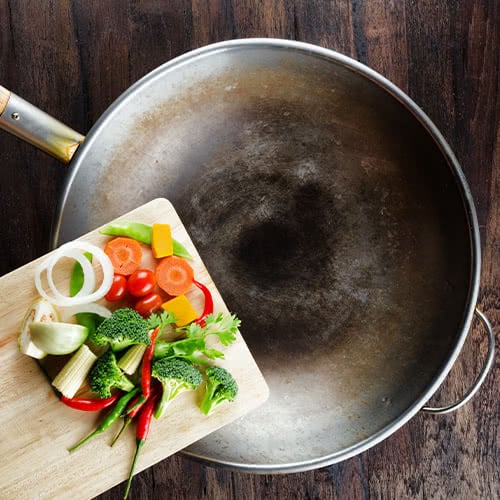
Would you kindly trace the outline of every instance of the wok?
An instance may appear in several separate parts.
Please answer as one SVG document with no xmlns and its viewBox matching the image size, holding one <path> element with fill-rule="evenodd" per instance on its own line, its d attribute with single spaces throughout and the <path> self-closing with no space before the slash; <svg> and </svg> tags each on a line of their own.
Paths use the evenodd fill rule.
<svg viewBox="0 0 500 500">
<path fill-rule="evenodd" d="M 110 106 L 85 138 L 4 89 L 2 126 L 71 164 L 54 222 L 52 244 L 56 246 L 156 197 L 166 197 L 174 204 L 229 307 L 242 318 L 242 333 L 270 385 L 271 397 L 262 408 L 184 450 L 185 455 L 250 472 L 290 472 L 321 467 L 353 456 L 383 440 L 422 409 L 439 414 L 456 409 L 472 397 L 492 364 L 494 341 L 490 323 L 477 311 L 489 336 L 489 354 L 477 381 L 460 402 L 435 410 L 424 405 L 439 387 L 459 353 L 471 323 L 478 295 L 480 262 L 478 226 L 470 192 L 456 158 L 430 119 L 399 89 L 366 66 L 330 50 L 292 41 L 251 39 L 215 44 L 176 58 L 141 79 Z"/>
</svg>

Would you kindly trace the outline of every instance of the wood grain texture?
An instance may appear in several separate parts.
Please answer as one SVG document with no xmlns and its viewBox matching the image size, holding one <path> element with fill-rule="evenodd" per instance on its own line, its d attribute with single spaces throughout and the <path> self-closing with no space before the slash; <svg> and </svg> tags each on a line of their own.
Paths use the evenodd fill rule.
<svg viewBox="0 0 500 500">
<path fill-rule="evenodd" d="M 37 0 L 0 0 L 0 66 L 4 85 L 85 133 L 109 104 L 134 81 L 163 62 L 189 50 L 214 41 L 247 36 L 271 36 L 296 39 L 325 46 L 358 59 L 391 79 L 412 97 L 434 121 L 455 152 L 467 178 L 476 203 L 483 247 L 483 261 L 479 304 L 497 329 L 500 319 L 499 266 L 500 185 L 499 158 L 499 98 L 500 4 L 495 0 L 462 1 L 448 0 L 267 0 L 262 2 L 255 0 L 126 0 L 92 1 L 48 0 L 41 9 Z M 457 413 L 441 417 L 419 415 L 380 445 L 346 462 L 315 471 L 284 476 L 251 476 L 202 465 L 177 455 L 139 475 L 131 491 L 134 498 L 214 499 L 251 498 L 432 498 L 487 499 L 500 497 L 499 463 L 499 377 L 498 362 L 477 397 Z M 0 201 L 4 222 L 0 230 L 1 273 L 5 273 L 45 252 L 52 217 L 65 174 L 65 167 L 17 140 L 0 133 Z M 449 402 L 460 397 L 478 372 L 486 350 L 486 342 L 480 326 L 475 324 L 460 358 L 432 402 Z M 103 500 L 118 498 L 124 493 L 121 485 L 99 497 Z"/>
<path fill-rule="evenodd" d="M 10 96 L 10 91 L 8 91 L 5 87 L 1 86 L 0 87 L 0 114 L 1 116 L 4 111 L 6 106 L 7 106 Z"/>
</svg>

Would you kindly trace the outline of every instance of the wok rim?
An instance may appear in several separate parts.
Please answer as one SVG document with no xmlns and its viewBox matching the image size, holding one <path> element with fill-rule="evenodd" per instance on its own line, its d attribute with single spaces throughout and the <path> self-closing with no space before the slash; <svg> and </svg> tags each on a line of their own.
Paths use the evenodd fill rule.
<svg viewBox="0 0 500 500">
<path fill-rule="evenodd" d="M 212 465 L 218 465 L 235 471 L 261 474 L 302 472 L 325 467 L 352 458 L 381 442 L 399 429 L 413 417 L 435 393 L 449 373 L 461 350 L 469 331 L 478 297 L 481 262 L 481 250 L 479 229 L 476 212 L 471 192 L 461 167 L 451 148 L 437 127 L 422 109 L 402 90 L 382 75 L 364 64 L 338 52 L 311 44 L 297 41 L 269 38 L 245 38 L 214 43 L 191 51 L 170 60 L 144 76 L 132 85 L 111 104 L 92 127 L 71 163 L 57 206 L 51 233 L 50 244 L 52 249 L 57 246 L 65 206 L 74 180 L 85 158 L 86 152 L 91 149 L 101 130 L 107 127 L 123 104 L 147 83 L 154 79 L 158 78 L 180 66 L 211 54 L 240 48 L 251 47 L 292 50 L 328 60 L 360 75 L 376 85 L 402 104 L 424 128 L 436 144 L 447 163 L 455 180 L 464 207 L 470 240 L 470 282 L 465 309 L 463 313 L 460 327 L 452 348 L 433 380 L 411 406 L 377 432 L 355 444 L 339 451 L 313 459 L 274 464 L 246 463 L 227 461 L 190 451 L 189 447 L 179 452 L 188 457 Z"/>
</svg>

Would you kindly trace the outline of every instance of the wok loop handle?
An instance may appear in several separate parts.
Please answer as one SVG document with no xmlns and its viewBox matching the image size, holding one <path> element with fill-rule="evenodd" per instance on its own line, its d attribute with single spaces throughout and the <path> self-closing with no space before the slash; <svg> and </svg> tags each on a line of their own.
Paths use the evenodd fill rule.
<svg viewBox="0 0 500 500">
<path fill-rule="evenodd" d="M 480 372 L 477 378 L 471 387 L 460 400 L 447 406 L 434 408 L 434 407 L 425 406 L 420 410 L 426 413 L 438 415 L 449 413 L 458 409 L 467 403 L 475 394 L 480 388 L 493 364 L 494 359 L 495 339 L 493 329 L 491 324 L 485 315 L 476 307 L 475 312 L 476 317 L 481 321 L 488 335 L 489 344 L 487 357 L 483 367 Z"/>
<path fill-rule="evenodd" d="M 48 153 L 65 163 L 69 163 L 77 149 L 85 137 L 0 85 L 0 128 L 5 130 L 15 135 Z"/>
</svg>

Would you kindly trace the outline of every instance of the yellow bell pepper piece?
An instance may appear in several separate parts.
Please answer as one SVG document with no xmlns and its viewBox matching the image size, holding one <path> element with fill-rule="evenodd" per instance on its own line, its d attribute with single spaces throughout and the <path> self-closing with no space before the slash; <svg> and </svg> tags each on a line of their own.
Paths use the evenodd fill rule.
<svg viewBox="0 0 500 500">
<path fill-rule="evenodd" d="M 153 255 L 156 258 L 161 258 L 173 255 L 173 242 L 170 225 L 166 224 L 153 224 L 152 229 L 152 241 L 151 243 Z"/>
<path fill-rule="evenodd" d="M 189 324 L 199 316 L 195 309 L 193 307 L 188 299 L 185 295 L 180 295 L 162 304 L 162 309 L 172 313 L 177 318 L 176 325 L 180 327 Z"/>
</svg>

